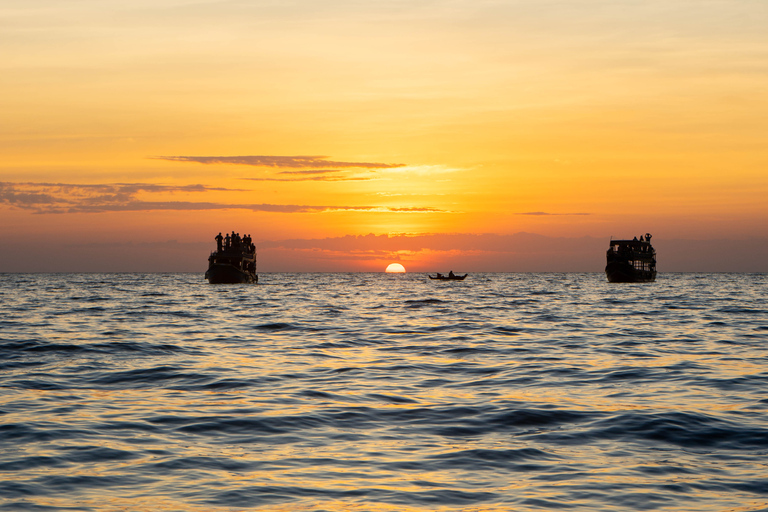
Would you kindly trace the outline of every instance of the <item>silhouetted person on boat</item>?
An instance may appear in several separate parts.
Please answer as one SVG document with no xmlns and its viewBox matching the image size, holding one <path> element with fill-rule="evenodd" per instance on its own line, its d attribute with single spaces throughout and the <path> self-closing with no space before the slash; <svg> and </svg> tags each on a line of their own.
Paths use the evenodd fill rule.
<svg viewBox="0 0 768 512">
<path fill-rule="evenodd" d="M 231 238 L 229 234 L 227 234 L 225 238 L 225 247 L 228 249 L 230 247 L 231 243 Z"/>
<path fill-rule="evenodd" d="M 449 272 L 448 277 L 451 278 L 455 277 L 455 276 L 452 270 L 450 271 Z"/>
<path fill-rule="evenodd" d="M 222 251 L 222 247 L 223 237 L 221 233 L 221 231 L 215 238 L 215 239 L 217 243 L 217 249 L 218 251 Z"/>
</svg>

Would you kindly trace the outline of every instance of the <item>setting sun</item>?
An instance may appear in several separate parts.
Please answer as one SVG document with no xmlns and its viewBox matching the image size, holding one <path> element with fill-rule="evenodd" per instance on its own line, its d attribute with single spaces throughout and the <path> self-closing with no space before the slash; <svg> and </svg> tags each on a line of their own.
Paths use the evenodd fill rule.
<svg viewBox="0 0 768 512">
<path fill-rule="evenodd" d="M 404 273 L 407 271 L 406 270 L 403 265 L 402 265 L 398 263 L 393 263 L 389 265 L 388 266 L 385 271 L 387 273 Z"/>
</svg>

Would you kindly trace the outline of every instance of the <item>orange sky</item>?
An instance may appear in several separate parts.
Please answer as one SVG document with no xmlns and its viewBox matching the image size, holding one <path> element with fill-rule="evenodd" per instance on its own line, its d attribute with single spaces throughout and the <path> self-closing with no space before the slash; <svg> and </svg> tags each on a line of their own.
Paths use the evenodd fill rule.
<svg viewBox="0 0 768 512">
<path fill-rule="evenodd" d="M 405 2 L 401 1 L 256 2 L 156 0 L 60 2 L 35 0 L 1 6 L 3 58 L 0 62 L 0 242 L 0 271 L 109 269 L 114 270 L 195 270 L 195 257 L 203 263 L 218 231 L 248 232 L 266 247 L 283 240 L 323 240 L 362 235 L 408 234 L 423 242 L 422 247 L 376 249 L 373 259 L 351 249 L 303 248 L 260 259 L 260 271 L 281 270 L 383 270 L 388 261 L 402 261 L 409 270 L 466 261 L 484 269 L 514 271 L 515 251 L 526 251 L 525 245 L 506 247 L 506 257 L 481 257 L 468 238 L 452 250 L 437 248 L 434 235 L 460 233 L 511 236 L 522 231 L 552 237 L 608 239 L 652 232 L 655 240 L 756 240 L 756 259 L 737 268 L 764 271 L 768 220 L 768 4 L 756 0 L 631 2 L 610 0 Z M 41 240 L 62 259 L 28 260 L 11 248 Z M 173 242 L 196 244 L 159 258 L 153 245 Z M 721 255 L 696 270 L 729 269 Z M 602 250 L 595 262 L 575 269 L 600 271 Z M 566 257 L 552 261 L 553 270 L 569 270 Z M 87 242 L 109 250 L 86 249 Z"/>
</svg>

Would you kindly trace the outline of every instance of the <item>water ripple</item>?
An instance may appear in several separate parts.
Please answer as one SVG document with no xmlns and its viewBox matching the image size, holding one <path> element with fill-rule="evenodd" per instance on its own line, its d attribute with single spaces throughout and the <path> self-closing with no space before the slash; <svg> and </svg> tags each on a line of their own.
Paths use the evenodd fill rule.
<svg viewBox="0 0 768 512">
<path fill-rule="evenodd" d="M 0 445 L 0 510 L 170 510 L 201 511 L 262 510 L 405 511 L 677 510 L 681 511 L 768 510 L 764 460 L 768 452 L 768 342 L 768 312 L 764 304 L 766 278 L 761 274 L 660 274 L 657 283 L 641 286 L 609 284 L 601 274 L 476 274 L 461 283 L 437 283 L 417 274 L 262 274 L 259 286 L 208 286 L 199 274 L 10 274 L 0 284 Z"/>
</svg>

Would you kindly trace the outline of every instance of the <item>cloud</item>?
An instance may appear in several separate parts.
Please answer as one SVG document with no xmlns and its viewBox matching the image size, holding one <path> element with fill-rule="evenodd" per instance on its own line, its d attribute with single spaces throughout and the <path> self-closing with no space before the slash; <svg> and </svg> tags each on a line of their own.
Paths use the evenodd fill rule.
<svg viewBox="0 0 768 512">
<path fill-rule="evenodd" d="M 430 207 L 396 207 L 374 206 L 355 206 L 357 207 L 344 206 L 340 207 L 336 206 L 323 207 L 325 211 L 364 211 L 371 212 L 394 213 L 453 213 L 449 211 Z"/>
<path fill-rule="evenodd" d="M 281 171 L 277 174 L 298 175 L 317 175 L 336 174 L 342 171 L 336 169 L 314 169 L 310 170 L 299 170 L 285 171 Z"/>
<path fill-rule="evenodd" d="M 45 183 L 21 182 L 23 183 L 0 182 L 0 203 L 14 207 L 33 210 L 39 213 L 56 213 L 86 211 L 104 211 L 121 208 L 136 201 L 135 196 L 141 192 L 154 193 L 180 193 L 218 191 L 243 191 L 239 189 L 230 189 L 218 187 L 211 187 L 199 184 L 185 185 L 170 185 L 139 183 L 91 184 Z"/>
<path fill-rule="evenodd" d="M 554 237 L 521 232 L 507 235 L 458 233 L 448 234 L 355 235 L 314 239 L 258 240 L 259 264 L 262 269 L 275 272 L 303 270 L 324 271 L 346 271 L 363 268 L 373 271 L 383 272 L 383 263 L 400 262 L 411 272 L 432 272 L 452 269 L 463 272 L 602 272 L 605 264 L 605 251 L 609 242 L 609 237 Z M 768 238 L 759 237 L 740 241 L 717 239 L 708 240 L 654 239 L 654 245 L 658 253 L 660 272 L 768 272 Z M 745 250 L 733 251 L 735 244 Z M 372 261 L 371 265 L 360 264 L 365 261 Z"/>
<path fill-rule="evenodd" d="M 323 205 L 312 205 L 229 203 L 184 201 L 152 201 L 138 200 L 137 195 L 141 192 L 150 193 L 228 191 L 243 191 L 239 189 L 229 189 L 199 185 L 175 186 L 143 183 L 119 184 L 14 183 L 8 182 L 0 182 L 0 203 L 12 207 L 33 211 L 37 213 L 87 213 L 145 211 L 195 211 L 240 209 L 265 212 L 286 213 L 317 213 L 349 211 L 360 212 L 409 213 L 448 213 L 447 211 L 429 207 L 404 208 L 373 205 L 365 206 Z"/>
<path fill-rule="evenodd" d="M 441 271 L 451 269 L 474 272 L 489 271 L 600 271 L 604 262 L 604 249 L 607 244 L 604 239 L 587 237 L 575 238 L 556 238 L 528 233 L 518 233 L 510 235 L 455 233 L 451 234 L 424 233 L 420 234 L 378 235 L 374 234 L 313 239 L 260 240 L 256 242 L 261 268 L 271 271 L 291 271 L 298 268 L 316 271 L 342 271 L 351 269 L 383 270 L 383 262 L 401 261 L 410 272 Z"/>
<path fill-rule="evenodd" d="M 398 261 L 411 273 L 443 271 L 471 272 L 472 282 L 497 279 L 492 276 L 479 276 L 475 272 L 598 272 L 600 275 L 578 277 L 586 283 L 605 282 L 602 274 L 609 237 L 551 237 L 526 233 L 502 235 L 457 233 L 451 234 L 365 235 L 310 239 L 256 240 L 260 271 L 265 282 L 271 281 L 270 272 L 321 272 L 383 271 L 387 264 Z M 190 272 L 201 273 L 209 250 L 214 247 L 213 233 L 201 233 L 184 240 L 127 240 L 122 237 L 116 239 L 78 240 L 75 244 L 65 233 L 46 240 L 49 251 L 6 251 L 2 260 L 2 272 Z M 664 280 L 664 272 L 768 272 L 768 237 L 743 240 L 700 240 L 660 239 L 653 241 L 659 255 L 660 280 Z M 38 242 L 35 232 L 24 232 L 4 242 L 21 247 L 32 246 Z M 561 279 L 555 274 L 527 277 L 518 274 L 514 279 L 530 279 L 544 287 L 548 281 Z M 734 245 L 743 249 L 734 252 Z"/>
<path fill-rule="evenodd" d="M 239 209 L 263 212 L 284 213 L 320 213 L 349 211 L 354 212 L 409 213 L 449 213 L 446 211 L 433 208 L 400 208 L 376 206 L 352 206 L 308 205 L 272 204 L 265 203 L 259 204 L 240 204 L 201 202 L 164 202 L 130 201 L 125 203 L 115 204 L 96 204 L 92 205 L 84 204 L 72 207 L 65 211 L 53 211 L 45 213 L 89 213 L 139 211 L 194 211 Z"/>
<path fill-rule="evenodd" d="M 465 171 L 468 169 L 450 167 L 443 165 L 403 165 L 388 171 L 393 174 L 404 174 L 428 177 L 432 177 Z"/>
<path fill-rule="evenodd" d="M 411 165 L 399 163 L 359 162 L 333 161 L 324 156 L 158 156 L 150 158 L 180 162 L 192 162 L 204 164 L 229 164 L 278 169 L 277 175 L 240 178 L 244 180 L 267 182 L 304 182 L 309 181 L 322 182 L 367 181 L 378 179 L 393 179 L 393 176 L 386 173 L 437 178 L 438 176 L 462 171 L 467 169 L 452 168 L 441 165 Z M 375 175 L 365 173 L 376 173 Z"/>
<path fill-rule="evenodd" d="M 305 170 L 303 171 L 283 171 L 276 173 L 280 175 L 288 175 L 291 177 L 270 177 L 242 178 L 242 180 L 255 181 L 277 181 L 288 182 L 311 181 L 325 181 L 329 182 L 348 181 L 366 181 L 375 179 L 369 176 L 358 176 L 342 175 L 344 171 L 336 170 Z"/>
<path fill-rule="evenodd" d="M 586 213 L 582 212 L 576 213 L 553 213 L 538 211 L 532 212 L 521 212 L 514 214 L 516 215 L 539 216 L 587 216 L 592 214 L 590 213 Z"/>
<path fill-rule="evenodd" d="M 318 239 L 292 239 L 276 241 L 260 241 L 259 248 L 318 249 L 344 251 L 354 250 L 387 253 L 398 251 L 420 252 L 425 250 L 440 251 L 464 251 L 471 250 L 493 252 L 507 252 L 557 250 L 562 250 L 562 239 L 522 232 L 511 235 L 454 233 L 384 234 L 351 235 Z M 587 240 L 589 237 L 569 240 Z M 598 239 L 601 244 L 604 240 Z"/>
<path fill-rule="evenodd" d="M 283 168 L 313 168 L 328 167 L 382 169 L 404 167 L 406 164 L 395 164 L 364 162 L 348 162 L 330 161 L 324 156 L 159 156 L 151 158 L 171 161 L 184 162 L 194 162 L 204 164 L 227 164 Z"/>
</svg>

